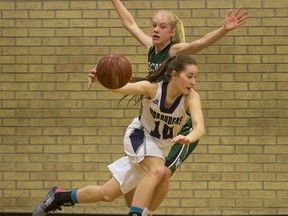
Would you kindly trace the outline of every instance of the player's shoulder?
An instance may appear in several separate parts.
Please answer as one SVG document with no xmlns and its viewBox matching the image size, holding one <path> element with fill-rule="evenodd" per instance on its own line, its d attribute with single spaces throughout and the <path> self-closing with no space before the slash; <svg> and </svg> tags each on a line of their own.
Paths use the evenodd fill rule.
<svg viewBox="0 0 288 216">
<path fill-rule="evenodd" d="M 156 94 L 158 87 L 158 83 L 153 83 L 147 80 L 144 80 L 134 83 L 139 86 L 142 90 L 144 93 L 145 91 L 145 95 L 151 97 L 151 96 Z"/>
<path fill-rule="evenodd" d="M 180 42 L 182 43 L 173 43 L 170 48 L 169 51 L 169 55 L 171 56 L 175 56 L 180 55 L 182 50 L 185 48 L 186 48 L 186 47 L 188 43 L 184 42 Z"/>
<path fill-rule="evenodd" d="M 192 100 L 192 99 L 196 100 L 200 100 L 200 96 L 198 92 L 193 89 L 191 89 L 191 91 L 186 95 L 185 95 L 187 100 Z"/>
<path fill-rule="evenodd" d="M 150 82 L 149 80 L 142 80 L 135 83 L 139 83 L 140 85 L 147 86 L 158 86 L 157 83 Z"/>
<path fill-rule="evenodd" d="M 189 107 L 192 108 L 190 107 L 198 106 L 200 105 L 201 107 L 201 101 L 199 93 L 197 92 L 193 89 L 186 95 L 185 96 L 185 108 L 189 113 Z"/>
</svg>

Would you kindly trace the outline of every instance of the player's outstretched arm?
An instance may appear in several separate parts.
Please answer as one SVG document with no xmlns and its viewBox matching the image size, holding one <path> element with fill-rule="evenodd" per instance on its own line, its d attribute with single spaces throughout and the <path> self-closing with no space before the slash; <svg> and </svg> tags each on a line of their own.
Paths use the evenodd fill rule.
<svg viewBox="0 0 288 216">
<path fill-rule="evenodd" d="M 129 31 L 131 35 L 141 43 L 145 48 L 149 49 L 149 47 L 153 45 L 152 40 L 152 38 L 144 33 L 139 27 L 135 21 L 133 17 L 130 13 L 124 6 L 121 2 L 120 0 L 112 0 L 112 3 L 118 14 L 121 20 L 124 27 Z"/>
<path fill-rule="evenodd" d="M 229 32 L 243 25 L 247 22 L 248 16 L 248 12 L 246 11 L 242 12 L 242 8 L 238 8 L 233 15 L 233 11 L 229 10 L 224 20 L 224 25 L 219 28 L 205 35 L 201 38 L 197 40 L 190 43 L 181 43 L 173 45 L 170 50 L 170 55 L 173 56 L 182 54 L 186 55 L 190 55 L 198 53 L 199 51 L 212 45 L 223 37 Z"/>
<path fill-rule="evenodd" d="M 152 83 L 148 81 L 144 80 L 146 81 L 141 81 L 135 82 L 133 83 L 129 82 L 124 86 L 118 89 L 111 89 L 112 92 L 119 93 L 125 95 L 142 95 L 147 97 L 152 98 L 155 96 L 158 86 L 158 84 L 156 83 Z"/>
<path fill-rule="evenodd" d="M 113 92 L 122 94 L 127 95 L 141 95 L 149 97 L 151 97 L 151 98 L 155 96 L 157 89 L 157 83 L 152 83 L 148 81 L 140 81 L 138 82 L 132 83 L 128 83 L 124 86 L 122 88 L 116 89 L 109 89 Z M 97 71 L 97 65 L 95 65 L 90 71 L 88 75 L 88 90 L 90 90 L 92 83 L 97 81 L 97 75 L 96 77 Z"/>
<path fill-rule="evenodd" d="M 185 136 L 180 134 L 173 138 L 172 141 L 173 143 L 190 144 L 196 141 L 201 139 L 205 134 L 205 130 L 204 119 L 202 110 L 201 106 L 201 102 L 199 94 L 195 91 L 194 90 L 188 94 L 186 100 L 186 104 L 187 102 L 189 112 L 192 120 L 193 129 L 189 134 Z"/>
</svg>

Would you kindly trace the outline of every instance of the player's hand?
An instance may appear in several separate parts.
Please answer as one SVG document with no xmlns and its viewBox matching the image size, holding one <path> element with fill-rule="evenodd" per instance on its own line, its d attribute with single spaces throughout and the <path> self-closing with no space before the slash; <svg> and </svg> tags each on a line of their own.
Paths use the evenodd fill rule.
<svg viewBox="0 0 288 216">
<path fill-rule="evenodd" d="M 180 134 L 178 135 L 177 136 L 173 138 L 171 142 L 175 144 L 177 143 L 184 144 L 189 144 L 193 142 L 187 137 L 183 135 Z"/>
<path fill-rule="evenodd" d="M 97 77 L 96 78 L 96 74 L 97 70 L 96 69 L 97 65 L 95 65 L 95 67 L 91 69 L 88 75 L 88 89 L 89 91 L 91 87 L 93 82 L 95 81 Z"/>
<path fill-rule="evenodd" d="M 228 31 L 230 31 L 236 28 L 245 24 L 249 16 L 248 17 L 248 12 L 246 10 L 242 12 L 242 8 L 238 8 L 235 12 L 233 16 L 232 14 L 232 10 L 229 10 L 224 20 L 224 28 Z"/>
</svg>

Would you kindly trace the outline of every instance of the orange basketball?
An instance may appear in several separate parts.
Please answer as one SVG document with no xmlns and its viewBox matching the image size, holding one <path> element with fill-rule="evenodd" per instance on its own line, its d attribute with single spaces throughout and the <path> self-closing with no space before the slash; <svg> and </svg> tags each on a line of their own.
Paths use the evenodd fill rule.
<svg viewBox="0 0 288 216">
<path fill-rule="evenodd" d="M 130 63 L 127 58 L 120 54 L 111 54 L 104 56 L 99 62 L 96 67 L 97 71 L 96 75 L 99 82 L 105 87 L 109 89 L 115 89 L 120 88 L 127 84 L 130 80 L 132 73 L 132 68 Z"/>
</svg>

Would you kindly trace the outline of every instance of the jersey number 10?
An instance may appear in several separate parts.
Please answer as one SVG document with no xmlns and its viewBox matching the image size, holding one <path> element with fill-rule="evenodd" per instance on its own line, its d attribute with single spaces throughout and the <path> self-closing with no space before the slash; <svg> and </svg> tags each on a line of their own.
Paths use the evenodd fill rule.
<svg viewBox="0 0 288 216">
<path fill-rule="evenodd" d="M 164 124 L 162 132 L 162 139 L 167 139 L 171 138 L 172 140 L 173 136 L 173 127 L 169 127 L 168 125 L 164 123 Z M 159 121 L 155 121 L 155 126 L 154 130 L 150 132 L 150 135 L 159 139 L 161 138 L 161 135 L 159 129 L 160 122 Z"/>
</svg>

